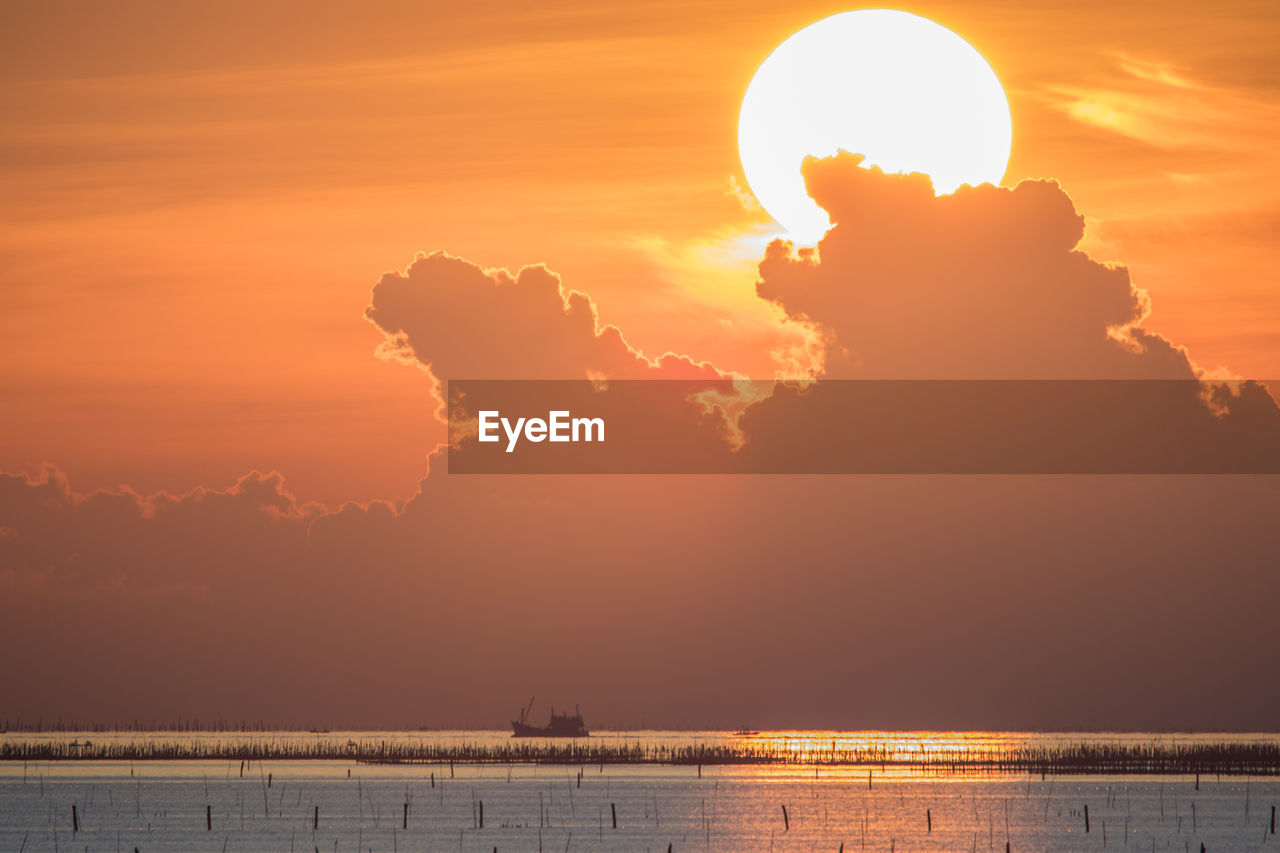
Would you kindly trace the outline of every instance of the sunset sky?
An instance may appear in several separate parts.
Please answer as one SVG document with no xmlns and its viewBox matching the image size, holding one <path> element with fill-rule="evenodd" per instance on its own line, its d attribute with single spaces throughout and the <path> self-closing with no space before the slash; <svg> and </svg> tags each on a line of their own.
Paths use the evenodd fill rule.
<svg viewBox="0 0 1280 853">
<path fill-rule="evenodd" d="M 1228 653 L 1267 644 L 1262 603 L 1279 589 L 1266 561 L 1279 494 L 1273 480 L 998 481 L 718 479 L 559 482 L 447 479 L 427 458 L 443 436 L 432 385 L 450 359 L 459 372 L 501 370 L 562 369 L 556 345 L 512 338 L 519 314 L 486 328 L 392 303 L 366 316 L 421 253 L 443 252 L 486 270 L 543 264 L 650 359 L 669 352 L 742 376 L 769 378 L 793 365 L 804 340 L 786 271 L 760 266 L 778 226 L 751 200 L 738 158 L 738 110 L 755 69 L 791 32 L 851 6 L 828 2 L 325 3 L 305 11 L 280 0 L 194 4 L 10 3 L 0 26 L 0 471 L 16 475 L 0 494 L 0 582 L 29 612 L 7 625 L 6 643 L 37 629 L 56 641 L 10 674 L 24 696 L 0 704 L 0 714 L 114 718 L 220 713 L 319 723 L 496 722 L 531 692 L 593 702 L 618 723 L 736 724 L 701 675 L 720 665 L 735 702 L 750 703 L 762 673 L 785 671 L 806 703 L 795 724 L 841 725 L 838 708 L 864 687 L 900 697 L 847 724 L 938 725 L 913 672 L 958 696 L 953 725 L 1260 725 L 1257 705 L 1222 713 L 1205 695 L 1251 685 L 1251 664 Z M 953 2 L 899 6 L 958 32 L 987 59 L 1007 91 L 1014 128 L 1005 188 L 1033 178 L 1056 180 L 1086 224 L 1081 249 L 1099 263 L 1125 265 L 1150 314 L 1135 320 L 1214 376 L 1280 377 L 1280 11 L 1274 3 Z M 397 650 L 448 649 L 448 635 L 486 624 L 492 639 L 450 658 L 379 713 L 318 678 L 326 654 L 354 692 L 395 679 Z M 194 675 L 143 703 L 129 692 L 141 676 L 83 653 L 93 629 L 116 633 L 119 653 L 152 669 L 200 661 L 220 692 Z M 537 666 L 541 654 L 595 631 L 601 643 L 543 678 L 473 675 L 491 662 Z M 694 696 L 688 716 L 666 713 L 642 675 L 649 662 L 699 649 L 660 689 Z M 798 687 L 828 652 L 858 659 L 842 689 Z M 784 614 L 768 611 L 773 566 L 805 565 Z M 907 368 L 889 339 L 881 342 L 888 373 L 926 373 L 963 329 Z M 1020 696 L 1016 683 L 1051 684 L 1046 661 L 1074 682 L 1061 702 Z M 956 673 L 1000 659 L 1017 678 L 981 688 Z M 786 725 L 795 709 L 774 694 L 755 705 L 755 725 Z M 1188 660 L 1212 672 L 1199 689 L 1160 682 Z M 1033 631 L 1046 613 L 1064 632 L 1008 647 L 1008 632 Z M 1112 564 L 1132 569 L 1116 596 L 1094 596 Z M 1211 648 L 1173 630 L 1177 623 L 1214 625 Z M 637 613 L 612 623 L 599 606 L 626 595 Z M 69 664 L 92 670 L 78 688 L 50 675 Z M 772 624 L 790 640 L 770 645 L 749 625 Z M 941 633 L 886 620 L 886 604 Z M 949 631 L 972 632 L 968 645 L 939 652 Z M 1179 713 L 1145 717 L 1150 692 Z M 703 635 L 694 628 L 710 609 L 726 614 Z M 1224 584 L 1212 587 L 1196 573 L 1212 563 Z M 569 525 L 557 506 L 593 508 Z M 974 361 L 974 370 L 1004 374 L 1000 362 Z M 1018 353 L 993 350 L 1016 373 Z M 325 540 L 323 559 L 301 553 Z M 857 603 L 880 593 L 874 614 Z"/>
<path fill-rule="evenodd" d="M 421 471 L 430 411 L 422 377 L 371 358 L 380 334 L 359 318 L 377 275 L 439 248 L 491 267 L 547 263 L 645 352 L 684 351 L 754 377 L 774 375 L 768 351 L 786 336 L 752 291 L 762 243 L 742 240 L 767 228 L 768 216 L 744 208 L 730 190 L 741 179 L 736 134 L 739 103 L 756 65 L 790 32 L 845 7 L 830 3 L 487 4 L 480 12 L 450 4 L 397 3 L 296 13 L 292 3 L 233 3 L 197 7 L 128 3 L 11 6 L 3 33 L 2 196 L 4 408 L 0 465 L 16 471 L 55 461 L 84 489 L 129 483 L 142 490 L 226 483 L 250 468 L 281 469 L 299 496 L 328 501 L 406 496 Z M 910 9 L 957 31 L 986 56 L 1006 87 L 1014 119 L 1014 148 L 1005 184 L 1042 176 L 1060 180 L 1089 222 L 1084 247 L 1100 260 L 1124 263 L 1153 300 L 1150 328 L 1189 348 L 1196 363 L 1249 376 L 1280 375 L 1280 313 L 1277 156 L 1280 17 L 1270 3 L 1166 4 L 921 3 Z"/>
</svg>

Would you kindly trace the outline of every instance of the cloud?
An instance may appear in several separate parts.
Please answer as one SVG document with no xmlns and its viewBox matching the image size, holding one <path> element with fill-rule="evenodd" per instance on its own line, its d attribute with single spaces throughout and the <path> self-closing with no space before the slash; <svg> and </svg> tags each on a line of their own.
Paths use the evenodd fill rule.
<svg viewBox="0 0 1280 853">
<path fill-rule="evenodd" d="M 0 538 L 0 578 L 5 585 L 53 584 L 70 596 L 91 597 L 108 588 L 149 595 L 208 589 L 213 577 L 221 584 L 236 580 L 253 585 L 255 578 L 243 559 L 226 559 L 228 554 L 247 550 L 262 556 L 285 555 L 306 537 L 308 524 L 325 511 L 319 504 L 300 504 L 285 489 L 280 473 L 249 472 L 227 489 L 198 488 L 181 496 L 160 492 L 146 497 L 127 489 L 97 491 L 86 495 L 74 491 L 64 473 L 48 464 L 35 476 L 0 474 L 0 526 L 14 530 L 16 535 Z"/>
<path fill-rule="evenodd" d="M 783 240 L 771 243 L 760 266 L 759 295 L 781 306 L 791 319 L 812 324 L 825 339 L 827 378 L 1192 378 L 1196 372 L 1183 350 L 1140 326 L 1149 311 L 1147 294 L 1133 285 L 1125 268 L 1100 264 L 1077 249 L 1085 224 L 1065 192 L 1051 181 L 1027 181 L 1012 189 L 991 186 L 963 187 L 951 195 L 935 196 L 927 175 L 892 175 L 858 166 L 863 158 L 843 153 L 833 158 L 805 161 L 804 170 L 810 193 L 835 223 L 815 250 L 796 250 Z"/>
<path fill-rule="evenodd" d="M 1272 152 L 1273 129 L 1280 113 L 1269 93 L 1209 85 L 1193 78 L 1186 70 L 1167 62 L 1114 54 L 1115 65 L 1121 73 L 1109 72 L 1091 85 L 1049 85 L 1039 95 L 1047 104 L 1078 122 L 1164 150 L 1200 149 L 1205 151 Z"/>
<path fill-rule="evenodd" d="M 1270 570 L 1277 492 L 1270 478 L 1023 478 L 839 477 L 427 478 L 419 495 L 402 507 L 379 503 L 309 517 L 275 476 L 255 475 L 235 486 L 156 501 L 131 494 L 78 494 L 56 470 L 41 476 L 0 479 L 0 525 L 18 532 L 0 539 L 0 582 L 8 609 L 0 641 L 24 652 L 8 660 L 2 716 L 114 720 L 228 717 L 307 726 L 501 725 L 513 707 L 534 692 L 554 704 L 580 702 L 590 721 L 733 726 L 744 713 L 758 725 L 824 727 L 1258 727 L 1280 694 L 1240 649 L 1266 648 L 1280 576 Z"/>
<path fill-rule="evenodd" d="M 127 490 L 78 493 L 58 469 L 0 477 L 0 590 L 11 607 L 0 627 L 0 645 L 27 650 L 9 662 L 3 711 L 8 717 L 64 714 L 108 720 L 199 715 L 327 725 L 495 725 L 530 693 L 582 704 L 589 719 L 685 726 L 700 724 L 829 727 L 1262 727 L 1280 692 L 1239 649 L 1267 648 L 1280 576 L 1272 571 L 1276 488 L 1272 478 L 726 477 L 447 477 L 438 454 L 411 501 L 325 508 L 297 502 L 279 474 L 252 472 L 228 487 L 143 496 Z M 814 252 L 772 243 L 760 268 L 759 292 L 825 341 L 828 375 L 927 378 L 1193 377 L 1187 353 L 1141 327 L 1148 303 L 1123 269 L 1100 265 L 1076 249 L 1084 226 L 1066 193 L 1050 182 L 970 189 L 935 199 L 926 178 L 864 171 L 849 156 L 807 164 L 811 190 L 838 223 Z M 722 370 L 684 355 L 646 356 L 598 318 L 595 304 L 540 266 L 507 274 L 437 252 L 378 280 L 366 316 L 388 337 L 384 353 L 444 378 L 720 378 Z M 1211 403 L 1243 417 L 1237 435 L 1275 422 L 1275 404 L 1255 386 Z"/>
<path fill-rule="evenodd" d="M 651 358 L 629 344 L 617 326 L 600 324 L 595 303 L 583 292 L 564 289 L 558 277 L 544 266 L 526 266 L 514 275 L 504 270 L 486 270 L 463 259 L 437 252 L 417 258 L 406 271 L 387 272 L 375 286 L 365 316 L 387 336 L 381 354 L 423 367 L 438 383 L 452 379 L 570 379 L 587 377 L 676 379 L 721 378 L 727 375 L 708 362 L 670 352 Z"/>
</svg>

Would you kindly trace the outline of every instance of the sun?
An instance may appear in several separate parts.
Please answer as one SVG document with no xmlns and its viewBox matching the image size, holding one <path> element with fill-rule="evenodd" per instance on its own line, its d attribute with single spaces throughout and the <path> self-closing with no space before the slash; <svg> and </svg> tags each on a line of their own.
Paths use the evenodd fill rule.
<svg viewBox="0 0 1280 853">
<path fill-rule="evenodd" d="M 828 216 L 806 194 L 799 167 L 806 156 L 829 156 L 841 149 L 866 156 L 863 166 L 877 166 L 888 172 L 922 172 L 931 176 L 937 194 L 950 193 L 963 184 L 999 183 L 1007 168 L 1012 143 L 1012 120 L 1003 87 L 985 59 L 959 35 L 925 18 L 894 10 L 860 10 L 833 15 L 798 31 L 779 46 L 756 71 L 743 100 L 739 124 L 739 151 L 747 183 L 762 206 L 799 242 L 815 243 L 830 226 Z"/>
</svg>

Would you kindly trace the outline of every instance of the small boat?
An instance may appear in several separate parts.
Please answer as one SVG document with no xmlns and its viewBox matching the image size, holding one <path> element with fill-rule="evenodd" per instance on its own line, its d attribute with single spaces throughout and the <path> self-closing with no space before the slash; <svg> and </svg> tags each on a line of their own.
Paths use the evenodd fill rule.
<svg viewBox="0 0 1280 853">
<path fill-rule="evenodd" d="M 733 736 L 738 737 L 748 737 L 760 735 L 760 730 L 752 730 L 743 728 L 733 732 Z"/>
<path fill-rule="evenodd" d="M 573 715 L 555 713 L 554 708 L 551 709 L 551 716 L 548 725 L 541 727 L 529 724 L 528 719 L 534 701 L 532 697 L 529 705 L 522 709 L 519 720 L 512 721 L 513 737 L 588 737 L 589 733 L 577 708 Z"/>
</svg>

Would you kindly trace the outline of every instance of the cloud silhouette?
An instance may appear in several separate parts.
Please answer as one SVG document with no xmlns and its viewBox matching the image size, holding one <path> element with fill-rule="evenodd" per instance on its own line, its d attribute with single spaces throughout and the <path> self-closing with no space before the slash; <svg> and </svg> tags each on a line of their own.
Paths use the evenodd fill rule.
<svg viewBox="0 0 1280 853">
<path fill-rule="evenodd" d="M 558 277 L 544 266 L 526 266 L 513 276 L 505 270 L 488 270 L 440 251 L 417 258 L 406 271 L 386 272 L 375 285 L 365 316 L 387 336 L 381 353 L 426 368 L 438 383 L 452 379 L 516 379 L 633 378 L 712 379 L 727 376 L 712 364 L 669 352 L 652 359 L 630 345 L 616 326 L 600 324 L 596 307 L 586 293 L 564 289 Z"/>
<path fill-rule="evenodd" d="M 234 579 L 252 586 L 259 580 L 243 560 L 226 558 L 247 550 L 268 559 L 272 554 L 282 558 L 281 566 L 295 565 L 291 552 L 306 536 L 308 524 L 326 511 L 318 504 L 301 504 L 284 489 L 284 477 L 278 473 L 249 472 L 227 489 L 198 488 L 180 497 L 162 492 L 145 497 L 127 489 L 97 491 L 87 495 L 74 492 L 63 471 L 46 464 L 36 476 L 0 474 L 0 525 L 14 533 L 0 539 L 0 573 L 6 583 L 52 583 L 70 595 L 91 596 L 108 587 L 142 592 L 207 590 L 211 576 L 226 584 Z"/>
<path fill-rule="evenodd" d="M 535 692 L 554 704 L 580 702 L 589 719 L 674 726 L 733 725 L 745 713 L 758 725 L 824 727 L 1259 727 L 1280 697 L 1280 682 L 1258 677 L 1258 661 L 1239 649 L 1268 648 L 1274 631 L 1268 615 L 1280 587 L 1273 563 L 1275 478 L 928 478 L 906 477 L 475 478 L 430 476 L 408 504 L 356 506 L 310 518 L 274 475 L 256 475 L 233 487 L 156 500 L 131 494 L 78 494 L 53 470 L 46 476 L 0 480 L 0 565 L 0 594 L 9 605 L 0 641 L 23 652 L 8 659 L 4 717 L 170 720 L 180 714 L 330 726 L 501 725 L 513 706 Z"/>
<path fill-rule="evenodd" d="M 810 194 L 830 215 L 833 225 L 815 250 L 796 250 L 783 240 L 771 243 L 760 266 L 757 294 L 781 306 L 791 319 L 812 324 L 826 344 L 826 378 L 991 379 L 1194 378 L 1195 371 L 1184 350 L 1140 327 L 1149 310 L 1147 295 L 1131 283 L 1127 269 L 1098 263 L 1076 248 L 1083 235 L 1084 221 L 1065 192 L 1052 181 L 1026 181 L 1011 189 L 992 186 L 962 187 L 952 195 L 935 196 L 927 175 L 886 175 L 877 168 L 861 169 L 861 156 L 843 153 L 829 159 L 807 159 L 803 168 Z"/>
<path fill-rule="evenodd" d="M 105 720 L 198 713 L 328 725 L 500 724 L 511 704 L 534 692 L 583 705 L 593 719 L 681 726 L 706 724 L 829 727 L 1263 727 L 1280 691 L 1240 649 L 1267 648 L 1280 576 L 1274 572 L 1274 478 L 726 477 L 445 477 L 439 454 L 411 501 L 327 509 L 294 500 L 279 474 L 252 472 L 227 488 L 145 496 L 122 490 L 78 494 L 59 471 L 0 476 L 0 594 L 10 606 L 0 644 L 28 650 L 9 662 L 5 715 L 76 714 Z M 1083 220 L 1052 182 L 968 189 L 935 198 L 926 178 L 865 171 L 848 155 L 805 165 L 811 191 L 837 223 L 814 253 L 774 243 L 763 260 L 758 291 L 827 342 L 829 376 L 928 378 L 1192 378 L 1196 372 L 1183 350 L 1141 327 L 1148 303 L 1123 269 L 1100 265 L 1077 250 Z M 443 379 L 722 378 L 722 370 L 684 355 L 645 356 L 599 319 L 593 302 L 541 266 L 507 274 L 437 252 L 378 280 L 365 316 L 387 336 L 384 351 Z M 1276 435 L 1276 405 L 1259 385 L 1187 404 L 1225 411 L 1222 434 L 1244 443 Z"/>
</svg>

